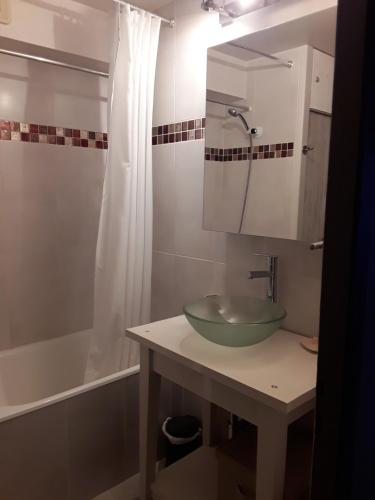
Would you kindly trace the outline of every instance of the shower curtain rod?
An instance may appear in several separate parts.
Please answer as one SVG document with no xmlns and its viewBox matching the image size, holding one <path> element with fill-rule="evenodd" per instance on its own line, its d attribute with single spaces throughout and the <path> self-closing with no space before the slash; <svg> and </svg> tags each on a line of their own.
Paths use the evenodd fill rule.
<svg viewBox="0 0 375 500">
<path fill-rule="evenodd" d="M 157 15 L 153 13 L 151 13 L 154 18 L 160 19 L 162 23 L 167 24 L 172 29 L 175 25 L 175 20 L 173 19 L 168 19 Z M 113 0 L 113 2 L 122 5 L 126 5 L 130 6 L 131 9 L 139 11 L 145 11 L 145 9 L 143 9 L 123 0 Z"/>
<path fill-rule="evenodd" d="M 109 77 L 109 73 L 96 70 L 81 66 L 71 64 L 48 58 L 37 56 L 30 54 L 0 48 L 0 54 L 4 54 L 29 60 L 40 62 L 65 68 L 71 69 L 90 74 L 103 77 Z"/>
<path fill-rule="evenodd" d="M 293 61 L 290 60 L 288 61 L 285 60 L 270 54 L 257 50 L 247 47 L 241 45 L 237 43 L 231 42 L 227 42 L 227 45 L 234 46 L 232 47 L 238 48 L 257 54 L 267 58 L 273 60 L 286 67 L 291 68 L 293 67 Z"/>
</svg>

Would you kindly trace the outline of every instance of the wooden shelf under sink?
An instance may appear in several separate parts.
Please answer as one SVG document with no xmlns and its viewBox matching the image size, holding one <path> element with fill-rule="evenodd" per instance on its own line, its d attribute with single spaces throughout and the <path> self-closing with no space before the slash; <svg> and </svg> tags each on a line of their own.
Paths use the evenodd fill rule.
<svg viewBox="0 0 375 500">
<path fill-rule="evenodd" d="M 155 482 L 152 486 L 152 500 L 217 500 L 219 484 L 223 484 L 219 479 L 218 453 L 223 453 L 215 448 L 203 446 L 169 467 L 164 469 L 158 474 Z M 312 436 L 305 432 L 292 432 L 289 438 L 286 478 L 285 500 L 308 500 L 308 486 L 312 447 Z M 243 499 L 255 500 L 255 470 L 256 436 L 250 438 L 254 445 L 248 448 L 249 458 L 246 462 L 250 485 L 250 491 Z M 230 466 L 230 458 L 228 464 L 228 481 L 236 481 L 237 478 Z M 230 442 L 225 452 L 229 458 L 232 453 L 233 446 Z M 235 493 L 232 498 L 226 500 L 233 500 L 239 498 Z M 243 446 L 248 445 L 245 438 Z M 244 453 L 243 449 L 238 452 Z"/>
<path fill-rule="evenodd" d="M 170 466 L 164 469 L 157 475 L 157 479 L 151 488 L 153 500 L 217 500 L 218 488 L 218 474 L 216 449 L 203 446 L 192 453 Z"/>
</svg>

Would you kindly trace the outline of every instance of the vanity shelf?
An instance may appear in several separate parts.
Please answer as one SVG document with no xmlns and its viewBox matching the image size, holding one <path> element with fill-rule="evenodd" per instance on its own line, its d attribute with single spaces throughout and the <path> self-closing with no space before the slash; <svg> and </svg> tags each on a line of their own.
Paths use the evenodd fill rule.
<svg viewBox="0 0 375 500">
<path fill-rule="evenodd" d="M 253 431 L 251 434 L 243 434 L 225 444 L 220 451 L 213 447 L 203 446 L 174 464 L 164 469 L 160 472 L 151 488 L 153 500 L 216 500 L 223 498 L 230 500 L 243 498 L 245 500 L 255 500 L 256 462 L 256 435 Z M 308 488 L 310 476 L 313 443 L 312 432 L 307 432 L 300 429 L 296 429 L 294 425 L 289 433 L 288 442 L 288 454 L 286 464 L 286 475 L 284 500 L 308 500 L 309 496 Z M 247 492 L 241 495 L 240 491 Z"/>
<path fill-rule="evenodd" d="M 187 456 L 170 466 L 160 471 L 155 482 L 151 488 L 153 500 L 217 500 L 218 488 L 217 489 L 218 477 L 216 450 L 207 446 L 203 446 Z"/>
</svg>

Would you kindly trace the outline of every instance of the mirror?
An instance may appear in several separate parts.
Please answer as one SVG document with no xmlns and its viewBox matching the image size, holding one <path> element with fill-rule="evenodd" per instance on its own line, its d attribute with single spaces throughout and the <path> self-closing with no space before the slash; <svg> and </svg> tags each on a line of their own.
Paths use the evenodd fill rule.
<svg viewBox="0 0 375 500">
<path fill-rule="evenodd" d="M 312 242 L 323 240 L 332 104 L 336 10 L 329 9 L 315 15 L 249 35 L 233 41 L 208 49 L 207 62 L 207 95 L 203 229 Z"/>
</svg>

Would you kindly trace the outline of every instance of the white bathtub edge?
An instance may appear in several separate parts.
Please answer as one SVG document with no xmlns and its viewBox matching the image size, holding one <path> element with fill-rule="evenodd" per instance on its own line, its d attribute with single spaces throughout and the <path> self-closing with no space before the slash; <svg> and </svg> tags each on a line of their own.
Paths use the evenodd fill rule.
<svg viewBox="0 0 375 500">
<path fill-rule="evenodd" d="M 78 386 L 72 389 L 60 393 L 50 397 L 39 400 L 35 402 L 23 405 L 11 406 L 6 406 L 0 407 L 0 423 L 52 405 L 73 397 L 77 395 L 82 394 L 116 381 L 138 374 L 140 369 L 140 365 L 135 365 L 135 366 L 128 368 L 86 384 Z"/>
</svg>

